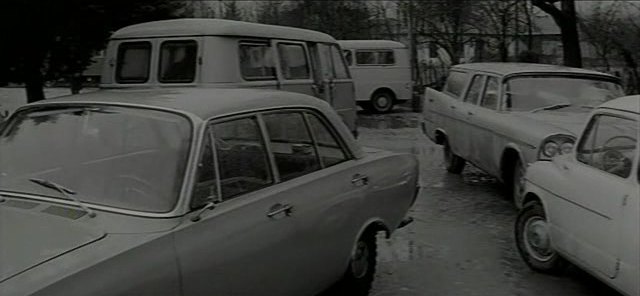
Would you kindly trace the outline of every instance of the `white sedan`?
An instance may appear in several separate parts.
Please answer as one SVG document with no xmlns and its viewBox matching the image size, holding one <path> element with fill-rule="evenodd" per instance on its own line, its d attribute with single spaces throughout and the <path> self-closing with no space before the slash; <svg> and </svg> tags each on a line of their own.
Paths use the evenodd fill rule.
<svg viewBox="0 0 640 296">
<path fill-rule="evenodd" d="M 527 169 L 524 205 L 516 222 L 516 237 L 518 249 L 525 262 L 534 270 L 549 273 L 558 273 L 570 262 L 584 269 L 625 295 L 640 295 L 640 193 L 638 165 L 638 153 L 640 126 L 640 96 L 629 96 L 607 102 L 595 109 L 572 153 L 558 156 L 550 161 L 540 161 L 533 164 Z"/>
</svg>

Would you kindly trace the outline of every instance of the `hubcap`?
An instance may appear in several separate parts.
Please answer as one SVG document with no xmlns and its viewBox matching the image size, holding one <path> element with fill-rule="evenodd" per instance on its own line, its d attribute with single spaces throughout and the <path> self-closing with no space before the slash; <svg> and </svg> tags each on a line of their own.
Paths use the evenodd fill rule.
<svg viewBox="0 0 640 296">
<path fill-rule="evenodd" d="M 369 258 L 369 252 L 367 244 L 363 241 L 359 241 L 356 247 L 356 249 L 351 261 L 351 267 L 354 278 L 361 278 L 365 276 L 368 270 L 369 264 L 368 260 Z"/>
<path fill-rule="evenodd" d="M 547 223 L 544 218 L 537 216 L 528 219 L 525 224 L 524 229 L 524 242 L 526 249 L 530 256 L 539 261 L 544 262 L 548 261 L 553 258 L 554 252 L 551 247 L 549 237 Z"/>
<path fill-rule="evenodd" d="M 386 96 L 382 95 L 384 96 L 378 96 L 376 100 L 376 105 L 381 109 L 386 109 L 388 106 L 390 102 L 390 99 Z"/>
</svg>

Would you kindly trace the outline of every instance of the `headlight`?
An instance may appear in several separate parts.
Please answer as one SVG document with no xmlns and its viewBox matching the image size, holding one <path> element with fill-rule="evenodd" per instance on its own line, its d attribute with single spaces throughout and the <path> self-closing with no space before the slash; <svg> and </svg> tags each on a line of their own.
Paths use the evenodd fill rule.
<svg viewBox="0 0 640 296">
<path fill-rule="evenodd" d="M 559 147 L 557 143 L 551 141 L 544 144 L 542 152 L 544 156 L 551 158 L 558 154 L 558 151 Z"/>
<path fill-rule="evenodd" d="M 570 136 L 566 135 L 555 135 L 550 137 L 549 137 L 543 141 L 540 149 L 538 155 L 538 160 L 549 160 L 554 157 L 558 155 L 571 153 L 573 149 L 574 143 L 574 138 Z"/>
<path fill-rule="evenodd" d="M 572 142 L 566 142 L 562 144 L 561 143 L 560 149 L 560 153 L 563 154 L 568 154 L 572 152 L 573 151 L 574 143 Z"/>
</svg>

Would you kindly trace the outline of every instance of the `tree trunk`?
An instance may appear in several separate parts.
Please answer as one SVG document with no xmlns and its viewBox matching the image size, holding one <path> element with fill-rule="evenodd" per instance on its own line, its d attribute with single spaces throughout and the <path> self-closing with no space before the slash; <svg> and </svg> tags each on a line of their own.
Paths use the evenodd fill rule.
<svg viewBox="0 0 640 296">
<path fill-rule="evenodd" d="M 562 19 L 556 21 L 560 27 L 562 36 L 564 65 L 568 66 L 575 67 L 582 67 L 582 60 L 579 36 L 577 28 L 577 21 L 575 7 L 575 2 L 572 0 L 562 0 L 562 9 L 566 16 Z"/>
<path fill-rule="evenodd" d="M 25 87 L 27 98 L 27 103 L 31 103 L 39 101 L 45 99 L 43 87 L 44 85 L 43 80 L 43 76 L 40 69 L 39 65 L 35 65 L 38 63 L 34 63 L 25 69 L 26 73 L 25 78 Z"/>
</svg>

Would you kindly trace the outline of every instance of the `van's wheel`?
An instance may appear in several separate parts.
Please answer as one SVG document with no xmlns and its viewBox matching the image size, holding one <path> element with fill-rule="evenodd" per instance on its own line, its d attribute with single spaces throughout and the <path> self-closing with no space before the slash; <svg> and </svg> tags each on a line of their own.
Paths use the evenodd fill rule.
<svg viewBox="0 0 640 296">
<path fill-rule="evenodd" d="M 450 173 L 459 174 L 463 171 L 466 161 L 462 158 L 457 155 L 452 151 L 447 139 L 445 139 L 443 145 L 444 158 L 445 162 L 446 170 Z"/>
<path fill-rule="evenodd" d="M 549 228 L 544 210 L 542 204 L 538 201 L 534 201 L 526 204 L 519 213 L 516 221 L 515 230 L 516 243 L 519 253 L 527 265 L 533 270 L 549 274 L 559 274 L 565 270 L 568 264 L 566 260 L 559 255 L 552 247 L 549 232 Z"/>
<path fill-rule="evenodd" d="M 376 91 L 372 96 L 370 101 L 368 105 L 371 111 L 378 113 L 386 113 L 390 112 L 393 108 L 394 101 L 394 97 L 392 93 L 388 91 Z"/>
<path fill-rule="evenodd" d="M 356 243 L 355 250 L 351 256 L 348 268 L 338 286 L 339 292 L 340 295 L 361 296 L 368 295 L 371 288 L 375 273 L 376 265 L 376 256 L 377 252 L 376 245 L 376 232 L 370 230 L 363 233 Z"/>
</svg>

